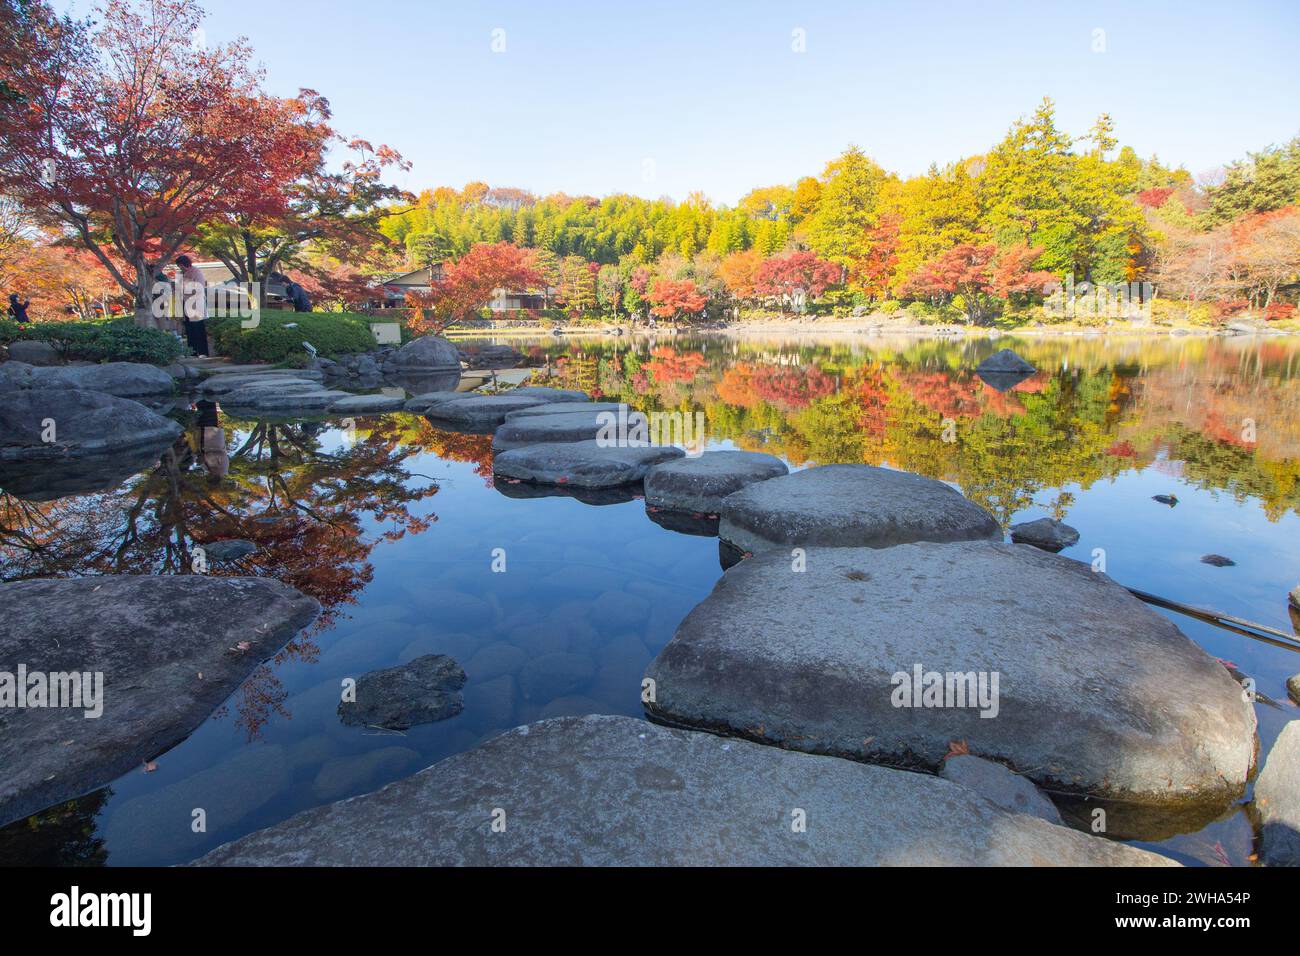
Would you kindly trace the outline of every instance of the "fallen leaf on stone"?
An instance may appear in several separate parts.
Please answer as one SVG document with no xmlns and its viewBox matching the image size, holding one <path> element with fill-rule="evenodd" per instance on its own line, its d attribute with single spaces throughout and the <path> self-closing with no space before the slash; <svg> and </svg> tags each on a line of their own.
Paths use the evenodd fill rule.
<svg viewBox="0 0 1300 956">
<path fill-rule="evenodd" d="M 964 739 L 959 741 L 950 741 L 948 753 L 943 758 L 945 761 L 952 757 L 970 754 L 969 747 Z"/>
</svg>

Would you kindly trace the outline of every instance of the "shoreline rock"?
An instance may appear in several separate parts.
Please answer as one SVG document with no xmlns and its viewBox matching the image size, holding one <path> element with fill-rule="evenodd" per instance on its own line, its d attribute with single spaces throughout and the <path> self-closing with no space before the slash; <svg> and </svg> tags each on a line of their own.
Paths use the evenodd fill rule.
<svg viewBox="0 0 1300 956">
<path fill-rule="evenodd" d="M 1285 725 L 1270 751 L 1254 787 L 1254 806 L 1261 822 L 1260 857 L 1269 866 L 1300 866 L 1300 719 Z"/>
<path fill-rule="evenodd" d="M 320 610 L 317 602 L 286 585 L 268 578 L 234 577 L 122 575 L 63 579 L 39 579 L 0 584 L 0 660 L 7 669 L 21 663 L 30 672 L 103 673 L 102 717 L 89 718 L 75 708 L 0 708 L 0 764 L 7 769 L 0 779 L 0 825 L 102 786 L 180 742 L 202 723 L 259 664 L 311 622 Z"/>
</svg>

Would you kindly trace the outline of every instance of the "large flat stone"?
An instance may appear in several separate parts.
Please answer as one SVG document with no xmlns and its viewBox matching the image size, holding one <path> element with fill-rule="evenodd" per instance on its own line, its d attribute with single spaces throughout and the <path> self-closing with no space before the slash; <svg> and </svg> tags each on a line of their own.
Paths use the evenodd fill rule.
<svg viewBox="0 0 1300 956">
<path fill-rule="evenodd" d="M 92 391 L 67 388 L 39 388 L 0 392 L 0 462 L 58 462 L 73 458 L 116 455 L 142 448 L 160 451 L 182 432 L 181 426 L 134 401 Z"/>
<path fill-rule="evenodd" d="M 1271 748 L 1255 785 L 1254 802 L 1261 825 L 1261 857 L 1264 863 L 1275 866 L 1300 866 L 1300 719 L 1286 725 Z"/>
<path fill-rule="evenodd" d="M 503 451 L 528 445 L 551 442 L 570 442 L 594 440 L 605 430 L 610 430 L 610 422 L 616 422 L 618 413 L 605 410 L 595 410 L 569 402 L 549 406 L 555 408 L 574 408 L 569 412 L 508 419 L 494 432 L 493 451 Z M 631 412 L 628 420 L 635 422 L 634 416 L 645 417 L 637 412 Z"/>
<path fill-rule="evenodd" d="M 138 363 L 120 362 L 77 366 L 37 367 L 17 361 L 0 362 L 0 392 L 15 389 L 46 388 L 83 389 L 121 397 L 134 397 L 172 394 L 175 390 L 175 382 L 171 375 L 158 366 Z"/>
<path fill-rule="evenodd" d="M 595 440 L 536 444 L 510 450 L 494 456 L 494 473 L 499 476 L 537 483 L 590 489 L 615 487 L 641 481 L 651 466 L 684 456 L 682 449 L 671 446 L 616 447 L 602 445 Z"/>
<path fill-rule="evenodd" d="M 915 474 L 871 466 L 846 464 L 817 467 L 747 486 L 723 501 L 719 537 L 743 551 L 757 552 L 770 548 L 805 546 L 867 547 L 880 548 L 917 541 L 1001 540 L 1001 530 L 991 515 L 944 483 Z"/>
<path fill-rule="evenodd" d="M 330 413 L 378 413 L 402 410 L 405 404 L 405 399 L 398 397 L 375 394 L 353 395 L 334 402 L 329 408 Z"/>
<path fill-rule="evenodd" d="M 460 398 L 436 403 L 427 409 L 426 414 L 436 422 L 442 421 L 462 426 L 482 427 L 487 426 L 495 427 L 501 425 L 508 413 L 542 404 L 583 401 L 584 399 L 566 397 L 562 394 L 543 395 L 528 389 L 516 389 L 501 395 L 470 394 Z M 552 390 L 540 390 L 547 393 Z"/>
<path fill-rule="evenodd" d="M 201 723 L 256 667 L 316 616 L 319 604 L 288 586 L 267 578 L 131 575 L 21 581 L 0 585 L 0 670 L 14 673 L 20 663 L 30 672 L 103 672 L 103 714 L 89 719 L 81 709 L 0 707 L 0 824 L 101 786 L 179 742 Z"/>
<path fill-rule="evenodd" d="M 1242 795 L 1253 761 L 1255 713 L 1228 672 L 1176 628 L 1114 582 L 1079 562 L 1024 546 L 985 542 L 907 544 L 886 549 L 814 548 L 806 552 L 806 571 L 796 571 L 790 554 L 769 551 L 729 569 L 710 595 L 687 616 L 646 674 L 657 683 L 650 715 L 677 724 L 740 735 L 789 748 L 905 767 L 937 768 L 953 741 L 966 741 L 971 754 L 998 761 L 1048 789 L 1160 806 L 1226 803 Z M 918 664 L 924 672 L 986 675 L 986 690 L 998 676 L 997 706 L 904 706 L 894 674 L 912 675 Z"/>
<path fill-rule="evenodd" d="M 742 451 L 722 450 L 671 461 L 654 467 L 647 474 L 645 484 L 646 506 L 679 512 L 716 513 L 721 509 L 723 499 L 753 483 L 783 476 L 789 471 L 784 462 L 770 454 Z"/>
<path fill-rule="evenodd" d="M 854 865 L 1165 866 L 1177 864 L 1155 854 L 1002 810 L 968 790 L 935 777 L 794 753 L 714 736 L 666 729 L 625 716 L 561 717 L 517 728 L 373 793 L 308 811 L 214 850 L 199 860 L 199 865 L 443 866 L 447 865 L 626 866 Z"/>
<path fill-rule="evenodd" d="M 565 402 L 563 403 L 547 403 L 533 406 L 508 413 L 505 418 L 505 422 L 513 422 L 519 419 L 537 416 L 560 415 L 572 414 L 577 411 L 600 412 L 612 411 L 616 414 L 629 407 L 625 404 L 614 402 L 591 402 L 578 404 Z"/>
</svg>

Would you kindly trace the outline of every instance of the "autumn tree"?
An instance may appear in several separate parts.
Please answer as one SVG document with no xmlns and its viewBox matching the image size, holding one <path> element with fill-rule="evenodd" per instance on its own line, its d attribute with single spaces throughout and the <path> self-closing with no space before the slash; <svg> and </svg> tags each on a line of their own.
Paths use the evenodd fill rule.
<svg viewBox="0 0 1300 956">
<path fill-rule="evenodd" d="M 408 302 L 412 310 L 409 325 L 418 333 L 441 332 L 456 322 L 464 320 L 488 304 L 498 290 L 521 290 L 535 287 L 542 281 L 531 252 L 508 243 L 480 244 L 473 246 L 465 256 L 445 268 L 443 278 L 434 284 L 429 293 L 408 293 Z"/>
<path fill-rule="evenodd" d="M 0 100 L 0 190 L 19 199 L 34 213 L 71 231 L 134 299 L 138 322 L 150 323 L 149 303 L 156 273 L 192 238 L 201 223 L 278 201 L 280 159 L 296 140 L 295 130 L 283 122 L 291 106 L 259 90 L 260 76 L 248 67 L 251 52 L 243 40 L 206 49 L 195 42 L 204 14 L 195 0 L 110 0 L 96 26 L 47 17 L 20 38 L 21 49 L 5 77 L 17 96 Z"/>
<path fill-rule="evenodd" d="M 658 279 L 650 288 L 648 298 L 652 306 L 651 311 L 654 316 L 665 319 L 675 319 L 698 315 L 703 311 L 708 301 L 707 297 L 699 291 L 694 281 L 689 279 L 678 280 L 666 279 Z"/>
<path fill-rule="evenodd" d="M 804 298 L 815 298 L 840 279 L 841 271 L 838 265 L 821 259 L 813 253 L 806 250 L 766 259 L 756 271 L 753 286 L 758 295 L 779 298 L 783 307 L 787 303 L 800 304 Z"/>
</svg>

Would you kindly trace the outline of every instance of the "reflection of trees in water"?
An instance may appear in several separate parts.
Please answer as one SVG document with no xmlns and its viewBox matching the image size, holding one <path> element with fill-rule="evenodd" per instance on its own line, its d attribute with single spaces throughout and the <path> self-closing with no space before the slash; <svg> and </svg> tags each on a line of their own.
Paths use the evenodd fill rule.
<svg viewBox="0 0 1300 956">
<path fill-rule="evenodd" d="M 108 854 L 102 839 L 97 836 L 95 820 L 113 793 L 112 787 L 104 787 L 82 797 L 59 804 L 0 829 L 0 867 L 101 866 L 107 862 Z"/>
<path fill-rule="evenodd" d="M 669 347 L 632 343 L 571 343 L 551 347 L 559 386 L 582 387 L 597 378 L 604 400 L 625 401 L 647 411 L 696 407 L 706 410 L 709 438 L 781 455 L 796 464 L 851 462 L 885 463 L 953 482 L 1005 523 L 1045 492 L 1047 510 L 1062 518 L 1074 501 L 1061 487 L 1076 483 L 1084 487 L 1131 468 L 1147 468 L 1164 452 L 1187 460 L 1186 477 L 1206 487 L 1261 497 L 1270 519 L 1300 506 L 1300 348 L 1274 342 L 1138 339 L 1010 342 L 1041 371 L 1007 391 L 996 390 L 973 373 L 978 361 L 1006 343 L 931 338 L 823 345 L 753 343 L 733 340 L 679 340 Z M 1259 439 L 1252 445 L 1240 437 L 1244 418 L 1256 420 Z M 954 421 L 953 441 L 944 441 L 944 418 Z"/>
<path fill-rule="evenodd" d="M 319 650 L 311 636 L 331 627 L 339 613 L 374 576 L 368 555 L 379 542 L 425 531 L 437 517 L 412 514 L 412 506 L 436 493 L 438 486 L 411 473 L 404 464 L 423 450 L 418 442 L 405 441 L 399 420 L 380 420 L 348 447 L 326 452 L 317 436 L 326 426 L 319 423 L 257 423 L 245 431 L 227 430 L 226 443 L 238 436 L 225 476 L 201 468 L 200 429 L 181 436 L 154 468 L 110 492 L 35 503 L 0 494 L 0 579 L 98 574 L 192 574 L 196 547 L 236 537 L 257 544 L 257 552 L 234 563 L 208 562 L 207 574 L 274 577 L 319 600 L 323 611 L 310 628 L 283 648 L 274 660 L 314 660 Z M 241 689 L 239 724 L 255 735 L 284 697 L 271 667 L 257 670 Z M 362 526 L 367 514 L 383 527 L 378 537 L 366 537 Z"/>
</svg>

